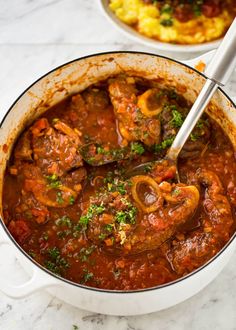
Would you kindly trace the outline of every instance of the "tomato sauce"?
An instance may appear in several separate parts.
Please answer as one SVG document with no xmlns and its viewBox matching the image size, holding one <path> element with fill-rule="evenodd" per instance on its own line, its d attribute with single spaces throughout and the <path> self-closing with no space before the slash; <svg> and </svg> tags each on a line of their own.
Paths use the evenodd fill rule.
<svg viewBox="0 0 236 330">
<path fill-rule="evenodd" d="M 15 146 L 5 174 L 3 198 L 4 221 L 13 237 L 34 260 L 50 271 L 73 282 L 95 287 L 114 290 L 135 290 L 164 284 L 186 275 L 209 260 L 227 243 L 235 229 L 236 207 L 236 171 L 235 154 L 231 143 L 220 127 L 205 114 L 199 121 L 181 153 L 179 162 L 180 184 L 175 178 L 175 166 L 166 161 L 146 165 L 145 172 L 130 177 L 126 175 L 128 170 L 141 163 L 162 159 L 182 124 L 191 104 L 174 90 L 160 88 L 157 83 L 134 77 L 118 76 L 96 84 L 58 104 L 49 110 L 22 133 Z"/>
</svg>

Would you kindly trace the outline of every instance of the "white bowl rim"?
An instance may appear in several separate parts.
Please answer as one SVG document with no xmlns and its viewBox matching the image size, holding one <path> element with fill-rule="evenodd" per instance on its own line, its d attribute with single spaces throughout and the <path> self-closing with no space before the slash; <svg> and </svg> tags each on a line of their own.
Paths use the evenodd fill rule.
<svg viewBox="0 0 236 330">
<path fill-rule="evenodd" d="M 187 45 L 181 44 L 174 44 L 162 42 L 151 38 L 149 38 L 134 30 L 133 28 L 119 20 L 115 15 L 108 7 L 106 3 L 109 0 L 98 0 L 99 6 L 102 12 L 107 19 L 115 28 L 126 36 L 134 41 L 159 50 L 167 52 L 182 53 L 189 53 L 206 52 L 213 49 L 217 48 L 221 42 L 223 38 L 218 39 L 213 41 L 200 44 Z"/>
<path fill-rule="evenodd" d="M 91 287 L 74 282 L 53 273 L 43 266 L 35 261 L 15 240 L 10 233 L 5 224 L 1 216 L 0 217 L 0 230 L 3 229 L 5 233 L 11 241 L 20 251 L 25 257 L 44 272 L 53 277 L 67 284 L 84 289 L 101 293 L 118 294 L 128 294 L 143 293 L 156 290 L 165 288 L 181 282 L 191 277 L 199 272 L 205 268 L 219 257 L 232 243 L 236 238 L 236 230 L 233 234 L 227 243 L 223 246 L 221 250 L 209 260 L 200 267 L 196 269 L 188 274 L 173 281 L 164 284 L 142 289 L 134 290 L 116 290 L 106 289 Z M 208 78 L 205 75 L 189 65 L 177 60 L 161 55 L 146 52 L 134 51 L 111 51 L 109 52 L 102 52 L 84 56 L 75 59 L 60 65 L 54 68 L 43 75 L 36 80 L 21 93 L 6 112 L 4 116 L 0 122 L 0 130 L 3 126 L 5 121 L 17 102 L 35 85 L 42 79 L 54 72 L 72 63 L 86 59 L 98 56 L 117 54 L 136 54 L 152 56 L 159 57 L 167 60 L 172 61 L 179 65 L 183 66 L 194 71 L 206 79 Z M 232 99 L 218 86 L 218 90 L 231 102 L 236 110 L 236 105 Z"/>
</svg>

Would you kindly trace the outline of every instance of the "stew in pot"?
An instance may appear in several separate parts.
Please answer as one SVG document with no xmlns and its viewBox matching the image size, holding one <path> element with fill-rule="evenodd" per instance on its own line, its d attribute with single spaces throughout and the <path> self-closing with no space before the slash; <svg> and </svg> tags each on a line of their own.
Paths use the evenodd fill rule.
<svg viewBox="0 0 236 330">
<path fill-rule="evenodd" d="M 157 82 L 124 75 L 112 77 L 68 98 L 50 109 L 23 132 L 16 143 L 5 174 L 3 198 L 4 220 L 11 234 L 23 249 L 37 262 L 53 273 L 77 283 L 100 288 L 115 290 L 133 290 L 151 287 L 172 281 L 189 273 L 201 266 L 214 256 L 228 241 L 235 229 L 236 207 L 236 166 L 233 146 L 218 124 L 205 114 L 199 121 L 181 153 L 179 162 L 180 184 L 175 177 L 175 167 L 165 160 L 147 167 L 144 174 L 127 178 L 125 172 L 138 164 L 163 158 L 184 120 L 191 106 L 187 100 L 173 89 L 160 87 Z"/>
</svg>

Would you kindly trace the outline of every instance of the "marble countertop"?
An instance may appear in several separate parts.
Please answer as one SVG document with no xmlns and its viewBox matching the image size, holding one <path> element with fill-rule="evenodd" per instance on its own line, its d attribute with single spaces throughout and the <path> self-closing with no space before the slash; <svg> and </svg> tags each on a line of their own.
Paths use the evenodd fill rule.
<svg viewBox="0 0 236 330">
<path fill-rule="evenodd" d="M 0 0 L 0 107 L 0 115 L 1 117 L 20 93 L 36 79 L 51 69 L 69 60 L 93 53 L 116 50 L 141 50 L 155 53 L 155 50 L 133 43 L 113 28 L 102 15 L 97 5 L 97 0 L 14 0 L 8 1 Z M 80 310 L 72 306 L 66 304 L 45 292 L 38 292 L 29 297 L 19 300 L 10 299 L 0 292 L 0 330 L 73 330 L 77 327 L 81 330 L 168 330 L 178 330 L 182 329 L 201 330 L 213 329 L 218 330 L 236 330 L 236 315 L 235 311 L 236 299 L 236 264 L 233 258 L 230 263 L 217 278 L 217 279 L 201 292 L 189 300 L 167 310 L 143 316 L 129 317 L 115 317 L 96 314 Z M 16 282 L 23 280 L 25 275 L 14 256 L 2 247 L 0 251 L 0 274 L 10 277 Z M 236 75 L 235 73 L 225 90 L 231 95 L 236 95 Z"/>
</svg>

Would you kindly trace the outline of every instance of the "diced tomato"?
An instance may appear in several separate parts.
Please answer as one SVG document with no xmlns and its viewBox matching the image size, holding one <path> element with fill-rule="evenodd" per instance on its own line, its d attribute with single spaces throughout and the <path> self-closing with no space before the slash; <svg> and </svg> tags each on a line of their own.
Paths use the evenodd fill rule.
<svg viewBox="0 0 236 330">
<path fill-rule="evenodd" d="M 183 23 L 188 21 L 192 19 L 194 15 L 193 13 L 192 6 L 187 4 L 182 4 L 178 6 L 177 7 L 174 12 L 174 16 L 178 21 L 183 22 Z"/>
<path fill-rule="evenodd" d="M 35 134 L 36 136 L 40 134 L 42 130 L 43 130 L 49 127 L 49 124 L 47 119 L 46 118 L 42 118 L 35 122 L 36 123 L 32 126 L 31 130 L 34 136 Z"/>
<path fill-rule="evenodd" d="M 40 224 L 45 223 L 45 221 L 46 221 L 49 214 L 49 211 L 46 209 L 42 210 L 36 209 L 32 209 L 31 211 L 33 216 L 34 216 L 37 223 Z"/>
<path fill-rule="evenodd" d="M 27 221 L 22 220 L 18 220 L 14 221 L 13 220 L 9 223 L 8 228 L 9 230 L 12 235 L 19 244 L 20 244 L 24 243 L 26 239 L 30 236 L 31 232 L 30 228 L 29 227 L 26 222 Z"/>
<path fill-rule="evenodd" d="M 221 11 L 220 0 L 206 0 L 204 4 L 202 6 L 202 11 L 203 15 L 204 15 L 209 18 L 215 17 L 219 15 L 220 15 Z"/>
</svg>

